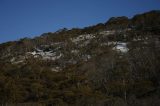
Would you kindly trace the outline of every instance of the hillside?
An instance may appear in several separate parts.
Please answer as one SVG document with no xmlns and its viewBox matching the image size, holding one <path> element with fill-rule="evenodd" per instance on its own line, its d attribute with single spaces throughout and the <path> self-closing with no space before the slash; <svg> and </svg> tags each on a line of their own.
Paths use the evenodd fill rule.
<svg viewBox="0 0 160 106">
<path fill-rule="evenodd" d="M 82 29 L 78 28 L 74 28 L 69 30 L 65 28 L 54 32 L 45 33 L 32 39 L 28 38 L 24 38 L 17 41 L 7 42 L 0 45 L 0 104 L 28 103 L 32 103 L 36 105 L 41 104 L 45 104 L 49 106 L 54 105 L 73 105 L 84 106 L 88 105 L 105 106 L 156 106 L 160 105 L 160 53 L 160 10 L 155 10 L 143 14 L 139 14 L 130 19 L 124 16 L 110 18 L 107 22 L 98 24 L 93 26 L 86 27 Z"/>
</svg>

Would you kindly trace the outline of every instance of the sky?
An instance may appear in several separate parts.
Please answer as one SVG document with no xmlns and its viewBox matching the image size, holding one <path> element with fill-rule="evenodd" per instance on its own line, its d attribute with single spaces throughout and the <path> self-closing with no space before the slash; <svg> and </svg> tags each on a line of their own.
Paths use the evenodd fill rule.
<svg viewBox="0 0 160 106">
<path fill-rule="evenodd" d="M 82 28 L 87 26 L 94 25 L 100 23 L 105 23 L 110 17 L 117 16 L 127 16 L 131 18 L 133 15 L 154 10 L 160 10 L 160 0 L 0 0 L 0 43 L 4 43 L 2 42 L 17 40 L 21 38 L 28 37 L 32 38 L 40 35 L 47 32 L 54 32 L 60 29 L 65 28 Z"/>
</svg>

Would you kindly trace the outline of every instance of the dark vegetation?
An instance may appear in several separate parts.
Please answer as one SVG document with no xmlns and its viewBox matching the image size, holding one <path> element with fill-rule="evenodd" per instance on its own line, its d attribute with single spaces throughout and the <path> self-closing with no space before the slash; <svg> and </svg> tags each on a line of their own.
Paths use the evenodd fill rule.
<svg viewBox="0 0 160 106">
<path fill-rule="evenodd" d="M 160 11 L 152 11 L 144 14 L 137 15 L 131 19 L 125 17 L 111 18 L 108 22 L 104 24 L 100 24 L 82 29 L 75 28 L 75 29 L 68 30 L 65 28 L 54 33 L 46 33 L 34 39 L 25 38 L 18 41 L 12 42 L 8 42 L 0 45 L 0 104 L 29 103 L 33 103 L 33 105 L 44 105 L 51 106 L 58 105 L 85 106 L 159 106 L 160 104 L 160 42 Z M 85 51 L 90 52 L 94 52 L 95 56 L 87 61 L 80 61 L 76 64 L 72 65 L 71 64 L 64 68 L 59 72 L 55 72 L 50 70 L 49 66 L 56 63 L 49 61 L 45 61 L 38 58 L 28 58 L 25 60 L 25 64 L 13 64 L 8 61 L 8 58 L 30 51 L 39 46 L 43 44 L 48 44 L 55 42 L 67 41 L 70 37 L 77 36 L 81 34 L 90 33 L 96 33 L 100 31 L 109 30 L 115 30 L 117 31 L 126 29 L 127 28 L 133 29 L 129 31 L 124 31 L 127 36 L 126 38 L 123 33 L 108 36 L 108 40 L 110 39 L 116 41 L 124 41 L 129 42 L 128 46 L 129 50 L 126 54 L 124 54 L 114 51 L 109 47 L 100 47 L 96 42 L 105 42 L 105 39 L 98 39 L 98 41 L 93 41 L 92 45 L 89 45 Z M 133 41 L 134 38 L 141 38 L 141 41 Z M 3 57 L 7 54 L 12 54 L 8 57 Z"/>
</svg>

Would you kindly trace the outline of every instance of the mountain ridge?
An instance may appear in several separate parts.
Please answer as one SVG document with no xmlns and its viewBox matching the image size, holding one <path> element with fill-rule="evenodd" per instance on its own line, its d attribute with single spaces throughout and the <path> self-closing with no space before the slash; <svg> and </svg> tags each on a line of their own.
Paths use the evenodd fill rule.
<svg viewBox="0 0 160 106">
<path fill-rule="evenodd" d="M 113 17 L 109 18 L 107 22 L 102 23 L 98 23 L 98 24 L 86 27 L 82 28 L 74 28 L 70 29 L 70 30 L 74 29 L 72 30 L 77 29 L 78 29 L 82 30 L 86 28 L 95 27 L 97 26 L 102 27 L 103 25 L 107 25 L 107 23 L 111 22 L 109 21 L 115 19 L 116 21 L 119 17 L 119 19 L 123 18 L 128 19 L 128 21 L 132 20 L 137 17 L 147 14 L 153 14 L 151 13 L 155 14 L 153 13 L 158 14 L 160 13 L 160 10 L 151 10 L 151 11 L 143 13 L 140 14 L 140 13 L 136 15 L 135 15 L 131 18 L 129 18 L 125 16 Z M 67 31 L 67 28 L 64 28 L 60 29 L 54 32 L 49 32 L 41 34 L 40 36 L 43 36 L 48 33 L 57 33 L 63 31 Z M 36 38 L 37 37 L 31 38 L 25 37 L 18 40 L 14 40 L 17 41 L 18 41 L 25 38 L 32 39 Z M 14 42 L 15 41 L 8 41 L 6 42 L 0 43 L 1 44 L 5 43 Z"/>
</svg>

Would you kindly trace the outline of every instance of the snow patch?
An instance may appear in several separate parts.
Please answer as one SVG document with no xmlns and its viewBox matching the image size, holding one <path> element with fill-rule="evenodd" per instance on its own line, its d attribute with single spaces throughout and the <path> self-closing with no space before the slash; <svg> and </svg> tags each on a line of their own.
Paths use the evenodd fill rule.
<svg viewBox="0 0 160 106">
<path fill-rule="evenodd" d="M 127 47 L 127 43 L 123 42 L 117 42 L 115 48 L 114 46 L 113 50 L 119 51 L 123 53 L 129 52 L 128 51 L 129 49 Z"/>
<path fill-rule="evenodd" d="M 71 50 L 71 53 L 76 54 L 80 53 L 79 52 L 79 50 Z"/>
<path fill-rule="evenodd" d="M 55 67 L 50 69 L 52 70 L 50 71 L 59 72 L 61 70 L 60 67 Z"/>
<path fill-rule="evenodd" d="M 107 35 L 111 35 L 115 34 L 115 30 L 109 30 L 107 31 L 103 31 L 99 33 L 99 34 L 107 36 Z"/>
<path fill-rule="evenodd" d="M 75 38 L 71 38 L 71 40 L 72 42 L 77 44 L 79 42 L 85 40 L 89 40 L 94 38 L 96 37 L 92 34 L 84 34 L 86 35 L 81 35 Z"/>
<path fill-rule="evenodd" d="M 63 54 L 61 52 L 58 56 L 57 53 L 52 51 L 53 50 L 48 51 L 44 51 L 36 48 L 36 50 L 32 52 L 30 52 L 26 53 L 34 56 L 34 58 L 42 57 L 44 60 L 56 60 L 62 57 Z"/>
</svg>

